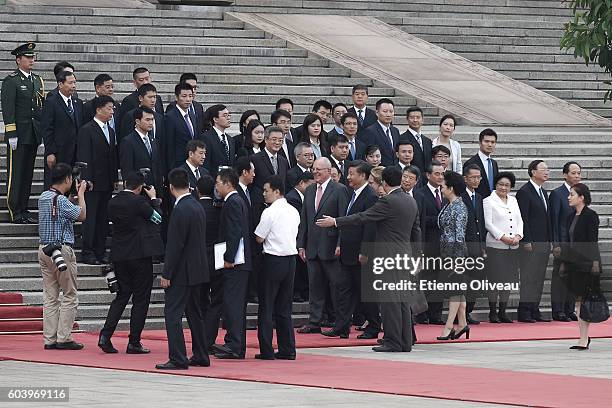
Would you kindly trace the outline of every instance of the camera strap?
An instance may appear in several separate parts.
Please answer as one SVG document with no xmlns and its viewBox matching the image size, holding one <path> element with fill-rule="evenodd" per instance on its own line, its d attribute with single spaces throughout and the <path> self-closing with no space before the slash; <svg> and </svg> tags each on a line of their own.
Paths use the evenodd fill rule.
<svg viewBox="0 0 612 408">
<path fill-rule="evenodd" d="M 61 235 L 57 241 L 55 235 L 55 224 L 58 220 L 59 216 L 59 211 L 57 202 L 59 196 L 64 194 L 52 187 L 48 190 L 55 193 L 52 200 L 51 221 L 52 219 L 52 240 L 59 243 L 63 244 L 64 230 L 65 226 L 62 224 Z"/>
</svg>

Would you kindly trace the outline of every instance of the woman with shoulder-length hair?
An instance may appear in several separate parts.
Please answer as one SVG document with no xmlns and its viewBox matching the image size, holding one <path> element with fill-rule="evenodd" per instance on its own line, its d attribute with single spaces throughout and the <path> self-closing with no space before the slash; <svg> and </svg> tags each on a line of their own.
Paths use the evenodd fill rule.
<svg viewBox="0 0 612 408">
<path fill-rule="evenodd" d="M 323 121 L 318 115 L 311 113 L 306 116 L 303 122 L 303 133 L 301 142 L 311 143 L 316 159 L 330 154 L 328 142 L 323 131 Z"/>
<path fill-rule="evenodd" d="M 256 120 L 262 122 L 259 113 L 255 110 L 246 110 L 241 116 L 239 123 L 239 127 L 240 133 L 233 138 L 234 142 L 235 142 L 236 152 L 238 152 L 240 148 L 244 147 L 244 143 L 248 137 L 245 135 L 246 129 L 249 123 Z"/>
<path fill-rule="evenodd" d="M 243 146 L 237 152 L 237 157 L 250 156 L 255 154 L 265 147 L 264 137 L 265 129 L 263 124 L 258 120 L 251 120 L 244 130 L 244 141 Z"/>
<path fill-rule="evenodd" d="M 456 128 L 456 119 L 452 114 L 447 114 L 442 117 L 439 123 L 439 136 L 432 140 L 432 147 L 440 145 L 444 146 L 449 149 L 451 153 L 449 161 L 448 169 L 462 175 L 461 148 L 459 143 L 451 138 Z"/>
</svg>

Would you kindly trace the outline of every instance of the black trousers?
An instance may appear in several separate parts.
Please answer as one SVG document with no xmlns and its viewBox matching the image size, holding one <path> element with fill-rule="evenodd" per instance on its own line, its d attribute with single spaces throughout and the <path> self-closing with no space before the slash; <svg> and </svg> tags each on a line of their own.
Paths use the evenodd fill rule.
<svg viewBox="0 0 612 408">
<path fill-rule="evenodd" d="M 294 256 L 278 256 L 263 254 L 263 265 L 259 275 L 258 337 L 260 353 L 265 356 L 272 357 L 274 353 L 272 342 L 274 322 L 276 327 L 278 352 L 283 355 L 296 355 L 295 338 L 292 321 L 292 309 L 293 287 L 296 260 Z"/>
<path fill-rule="evenodd" d="M 308 271 L 306 263 L 301 260 L 300 256 L 296 256 L 296 268 L 294 282 L 294 294 L 306 298 L 309 290 L 308 285 Z"/>
<path fill-rule="evenodd" d="M 562 313 L 567 315 L 574 312 L 575 306 L 575 300 L 567 285 L 567 283 L 563 281 L 559 275 L 559 271 L 561 263 L 559 259 L 555 258 L 553 262 L 553 267 L 551 279 L 551 303 L 553 316 Z"/>
<path fill-rule="evenodd" d="M 209 362 L 209 358 L 206 347 L 206 339 L 204 323 L 201 308 L 201 293 L 202 289 L 207 290 L 206 284 L 190 286 L 173 284 L 165 290 L 165 305 L 164 310 L 166 331 L 167 333 L 169 353 L 169 360 L 175 364 L 186 366 L 188 362 L 182 324 L 182 317 L 185 313 L 191 333 L 193 358 L 200 362 Z"/>
<path fill-rule="evenodd" d="M 426 318 L 430 321 L 438 321 L 442 320 L 443 300 L 443 295 L 438 291 L 425 291 L 425 296 L 427 300 L 428 306 L 428 310 L 416 316 L 420 320 Z M 429 270 L 421 272 L 421 279 L 427 280 L 431 282 L 438 279 L 439 271 L 437 270 Z M 382 311 L 382 304 L 381 306 L 381 313 Z M 384 324 L 384 318 L 383 321 Z"/>
<path fill-rule="evenodd" d="M 338 259 L 328 260 L 323 260 L 316 258 L 307 260 L 309 280 L 309 301 L 310 309 L 309 324 L 317 326 L 321 323 L 326 302 L 326 293 L 328 286 L 331 290 L 332 302 L 334 306 L 335 315 L 338 316 L 337 303 L 337 291 L 333 288 L 337 287 L 337 283 L 340 278 L 340 265 Z"/>
<path fill-rule="evenodd" d="M 114 262 L 115 273 L 119 287 L 115 298 L 111 303 L 104 326 L 99 335 L 110 338 L 113 334 L 126 307 L 131 297 L 133 297 L 131 314 L 130 319 L 130 327 L 129 342 L 133 344 L 139 343 L 141 339 L 141 334 L 144 327 L 149 307 L 152 287 L 154 278 L 151 257 L 147 257 L 138 259 Z"/>
<path fill-rule="evenodd" d="M 27 214 L 29 199 L 31 192 L 33 174 L 38 145 L 22 144 L 18 144 L 17 149 L 13 151 L 7 141 L 7 178 L 6 182 L 7 188 L 7 201 L 9 213 L 12 221 L 18 220 Z"/>
<path fill-rule="evenodd" d="M 335 289 L 337 306 L 336 309 L 337 310 L 334 329 L 340 333 L 349 333 L 352 322 L 352 317 L 360 299 L 360 281 L 361 265 L 347 265 L 341 264 L 340 272 L 335 282 Z"/>
<path fill-rule="evenodd" d="M 259 296 L 259 274 L 261 270 L 263 261 L 261 250 L 261 245 L 259 251 L 254 251 L 256 252 L 252 257 L 252 269 L 249 274 L 248 295 L 247 299 L 252 299 Z"/>
<path fill-rule="evenodd" d="M 88 255 L 93 254 L 99 260 L 103 259 L 106 249 L 106 239 L 109 232 L 108 203 L 112 196 L 112 191 L 91 191 L 85 193 L 85 198 L 87 209 L 87 215 L 86 219 L 83 223 L 83 255 Z"/>
<path fill-rule="evenodd" d="M 206 332 L 207 345 L 207 349 L 210 349 L 215 342 L 218 335 L 219 327 L 223 309 L 223 275 L 221 269 L 211 274 L 210 279 L 209 290 L 202 296 L 208 298 L 201 301 L 204 309 L 204 316 Z"/>
<path fill-rule="evenodd" d="M 517 313 L 519 319 L 528 318 L 532 318 L 536 319 L 540 317 L 539 306 L 541 299 L 546 270 L 549 258 L 549 251 L 544 251 L 536 249 L 530 252 L 521 249 L 519 262 L 520 268 L 520 298 Z"/>
<path fill-rule="evenodd" d="M 380 307 L 382 315 L 382 320 L 384 327 L 384 344 L 397 351 L 409 352 L 412 348 L 413 336 L 412 314 L 410 308 L 410 304 L 405 301 L 399 300 L 394 302 L 381 302 Z"/>
<path fill-rule="evenodd" d="M 225 346 L 235 353 L 244 358 L 246 351 L 246 315 L 248 284 L 250 271 L 241 269 L 239 265 L 232 269 L 223 269 L 223 317 L 226 324 Z"/>
</svg>

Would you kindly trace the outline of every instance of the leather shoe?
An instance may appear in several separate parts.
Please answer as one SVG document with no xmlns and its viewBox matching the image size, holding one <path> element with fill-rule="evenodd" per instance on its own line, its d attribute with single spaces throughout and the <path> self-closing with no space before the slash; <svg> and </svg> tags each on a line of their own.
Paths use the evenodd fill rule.
<svg viewBox="0 0 612 408">
<path fill-rule="evenodd" d="M 469 314 L 467 314 L 466 319 L 468 324 L 473 325 L 479 325 L 480 323 L 481 322 L 475 319 Z"/>
<path fill-rule="evenodd" d="M 347 339 L 349 338 L 349 334 L 347 333 L 339 333 L 333 329 L 329 329 L 331 330 L 323 330 L 322 329 L 321 334 L 328 337 L 339 337 L 343 339 Z"/>
<path fill-rule="evenodd" d="M 374 339 L 378 338 L 378 333 L 367 332 L 367 331 L 357 336 L 357 339 Z"/>
<path fill-rule="evenodd" d="M 150 349 L 146 348 L 143 347 L 141 343 L 137 343 L 131 344 L 133 343 L 128 343 L 126 351 L 127 354 L 146 354 L 150 353 Z"/>
<path fill-rule="evenodd" d="M 215 357 L 219 359 L 241 359 L 241 357 L 237 354 L 233 352 L 221 352 L 215 354 Z"/>
<path fill-rule="evenodd" d="M 57 343 L 54 343 L 50 344 L 45 344 L 44 347 L 45 350 L 52 350 L 57 349 L 56 344 Z"/>
<path fill-rule="evenodd" d="M 381 338 L 377 340 L 377 344 L 382 345 L 384 344 L 384 340 L 385 339 Z"/>
<path fill-rule="evenodd" d="M 378 346 L 372 347 L 372 350 L 376 352 L 399 352 L 399 350 L 396 350 L 388 346 L 382 345 L 380 346 Z"/>
<path fill-rule="evenodd" d="M 321 328 L 317 326 L 307 324 L 298 329 L 297 330 L 298 333 L 302 334 L 321 333 Z"/>
<path fill-rule="evenodd" d="M 33 217 L 29 215 L 27 215 L 22 218 L 25 222 L 22 223 L 27 224 L 37 224 L 38 222 L 38 220 Z"/>
<path fill-rule="evenodd" d="M 320 325 L 321 327 L 328 328 L 333 328 L 335 326 L 335 322 L 333 321 L 327 320 L 323 320 Z"/>
<path fill-rule="evenodd" d="M 23 217 L 19 217 L 12 220 L 11 223 L 16 224 L 28 224 L 28 220 L 27 219 Z"/>
<path fill-rule="evenodd" d="M 573 312 L 569 314 L 567 314 L 567 317 L 571 319 L 571 321 L 577 321 L 578 319 L 577 315 L 575 315 L 577 314 Z"/>
<path fill-rule="evenodd" d="M 275 359 L 284 360 L 296 360 L 296 355 L 291 355 L 281 354 L 277 352 L 274 355 Z"/>
<path fill-rule="evenodd" d="M 553 315 L 553 320 L 555 321 L 566 322 L 570 322 L 571 320 L 570 318 L 565 315 L 565 313 L 559 313 Z"/>
<path fill-rule="evenodd" d="M 99 259 L 99 262 L 102 264 L 108 264 L 110 263 L 110 259 L 108 255 L 104 255 L 103 257 Z"/>
<path fill-rule="evenodd" d="M 273 360 L 276 358 L 273 355 L 271 356 L 266 355 L 262 354 L 256 354 L 255 357 L 255 359 L 264 360 Z"/>
<path fill-rule="evenodd" d="M 195 360 L 193 357 L 189 359 L 188 365 L 191 366 L 209 367 L 210 365 L 210 361 Z"/>
<path fill-rule="evenodd" d="M 540 316 L 539 316 L 532 319 L 536 321 L 537 322 L 550 322 L 551 320 L 547 318 L 544 318 Z"/>
<path fill-rule="evenodd" d="M 161 370 L 186 370 L 188 369 L 188 365 L 180 365 L 171 361 L 167 361 L 169 362 L 158 364 L 156 364 L 155 368 Z"/>
<path fill-rule="evenodd" d="M 536 321 L 536 320 L 529 317 L 523 317 L 518 319 L 519 322 L 528 323 L 535 323 Z"/>
<path fill-rule="evenodd" d="M 61 350 L 80 350 L 84 348 L 83 344 L 72 341 L 69 342 L 59 343 L 56 343 L 56 349 Z"/>
<path fill-rule="evenodd" d="M 81 263 L 91 265 L 101 265 L 101 262 L 98 260 L 93 256 L 83 256 L 81 259 Z"/>
<path fill-rule="evenodd" d="M 100 336 L 98 344 L 98 346 L 104 353 L 115 354 L 113 353 L 118 353 L 118 351 L 113 345 L 110 339 L 104 336 Z"/>
</svg>

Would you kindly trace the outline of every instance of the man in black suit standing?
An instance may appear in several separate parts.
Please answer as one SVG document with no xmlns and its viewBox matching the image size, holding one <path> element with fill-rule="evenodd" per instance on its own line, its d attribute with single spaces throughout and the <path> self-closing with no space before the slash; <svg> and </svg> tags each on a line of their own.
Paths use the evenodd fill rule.
<svg viewBox="0 0 612 408">
<path fill-rule="evenodd" d="M 165 117 L 164 124 L 164 149 L 166 153 L 168 170 L 181 166 L 184 162 L 186 158 L 186 146 L 189 141 L 193 139 L 203 139 L 202 134 L 197 131 L 196 124 L 196 118 L 189 111 L 193 98 L 193 92 L 191 86 L 186 83 L 180 83 L 175 86 L 175 94 L 176 104 L 175 108 L 168 111 Z"/>
<path fill-rule="evenodd" d="M 403 140 L 401 138 L 396 147 L 396 155 L 398 162 L 396 166 L 402 171 L 407 167 L 412 165 L 412 163 L 414 156 L 414 146 L 407 140 Z"/>
<path fill-rule="evenodd" d="M 226 250 L 223 257 L 224 261 L 223 270 L 223 316 L 225 320 L 227 331 L 224 345 L 213 347 L 216 357 L 222 359 L 244 359 L 246 351 L 246 317 L 247 295 L 249 275 L 252 268 L 248 210 L 244 201 L 236 191 L 238 187 L 238 176 L 234 170 L 223 168 L 218 173 L 216 179 L 216 187 L 219 194 L 224 200 L 220 223 L 220 241 L 226 243 Z"/>
<path fill-rule="evenodd" d="M 198 84 L 197 78 L 195 74 L 191 73 L 184 73 L 180 76 L 179 83 L 186 83 L 190 85 L 193 90 L 193 100 L 191 105 L 188 109 L 190 115 L 194 116 L 196 119 L 196 125 L 197 133 L 201 133 L 205 131 L 205 127 L 204 110 L 202 104 L 195 100 L 197 94 Z M 166 108 L 166 113 L 170 110 L 176 107 L 176 102 L 170 102 Z"/>
<path fill-rule="evenodd" d="M 43 107 L 41 118 L 42 136 L 45 148 L 44 184 L 46 189 L 51 185 L 50 170 L 58 163 L 65 163 L 73 166 L 75 162 L 78 129 L 83 125 L 83 104 L 81 100 L 74 97 L 77 86 L 77 82 L 74 73 L 67 71 L 63 71 L 58 74 L 57 80 L 58 86 L 58 92 L 47 98 Z"/>
<path fill-rule="evenodd" d="M 468 255 L 473 258 L 484 256 L 486 247 L 486 232 L 484 217 L 483 198 L 476 190 L 481 180 L 481 171 L 478 165 L 473 164 L 463 167 L 463 174 L 466 185 L 466 190 L 462 194 L 462 198 L 468 210 L 468 217 L 465 235 L 465 239 L 468 249 Z M 468 290 L 466 294 L 466 319 L 469 324 L 479 324 L 479 321 L 471 317 L 470 313 L 473 311 L 476 300 L 479 296 L 478 291 Z M 470 273 L 471 280 L 480 280 L 485 278 L 483 271 L 478 271 L 475 267 Z"/>
<path fill-rule="evenodd" d="M 393 101 L 387 98 L 382 98 L 376 102 L 376 112 L 378 119 L 375 123 L 369 126 L 364 134 L 364 141 L 369 145 L 375 145 L 379 146 L 381 154 L 381 165 L 386 167 L 395 165 L 397 161 L 395 153 L 400 136 L 399 130 L 393 126 L 392 122 L 394 117 L 394 106 Z"/>
<path fill-rule="evenodd" d="M 279 175 L 283 181 L 286 182 L 287 174 L 289 167 L 287 160 L 279 154 L 283 143 L 283 134 L 281 129 L 276 126 L 270 126 L 266 128 L 264 135 L 265 148 L 261 151 L 250 158 L 255 168 L 255 177 L 253 183 L 259 194 L 263 191 L 263 186 L 265 182 L 271 175 Z"/>
<path fill-rule="evenodd" d="M 139 172 L 124 173 L 125 189 L 112 198 L 108 205 L 109 218 L 113 224 L 113 238 L 111 248 L 111 256 L 118 285 L 118 292 L 110 306 L 105 324 L 100 333 L 98 345 L 105 353 L 118 353 L 111 343 L 111 338 L 130 298 L 133 296 L 133 304 L 131 312 L 129 341 L 126 352 L 130 354 L 145 354 L 151 352 L 141 345 L 141 334 L 144 327 L 149 307 L 151 291 L 154 277 L 152 257 L 163 254 L 163 244 L 156 225 L 161 224 L 161 211 L 154 187 L 144 188 L 145 177 Z M 143 190 L 148 198 L 141 194 Z"/>
<path fill-rule="evenodd" d="M 484 198 L 488 197 L 494 189 L 493 180 L 499 171 L 498 164 L 491 156 L 495 149 L 497 141 L 497 134 L 493 129 L 487 128 L 479 133 L 479 149 L 478 153 L 465 162 L 463 166 L 465 168 L 472 164 L 476 164 L 480 169 L 482 178 L 476 191 Z"/>
<path fill-rule="evenodd" d="M 165 289 L 165 300 L 164 313 L 170 359 L 165 363 L 157 364 L 155 368 L 165 370 L 188 369 L 189 365 L 209 367 L 210 362 L 206 347 L 205 328 L 203 322 L 201 302 L 203 289 L 209 281 L 208 259 L 206 255 L 206 212 L 189 191 L 188 176 L 184 169 L 173 169 L 169 175 L 170 191 L 176 202 L 169 225 L 163 273 L 160 281 L 161 287 Z M 182 314 L 186 316 L 191 332 L 193 356 L 188 360 L 182 326 Z"/>
<path fill-rule="evenodd" d="M 210 107 L 206 110 L 206 116 L 209 122 L 207 123 L 212 127 L 203 134 L 203 139 L 207 146 L 209 153 L 204 165 L 209 171 L 212 177 L 216 177 L 218 170 L 220 166 L 233 166 L 235 159 L 235 144 L 225 132 L 231 125 L 231 114 L 225 105 L 218 104 Z"/>
<path fill-rule="evenodd" d="M 571 188 L 575 185 L 581 182 L 581 167 L 576 161 L 569 161 L 563 165 L 563 174 L 565 181 L 562 185 L 551 191 L 549 197 L 549 209 L 554 260 L 551 281 L 551 288 L 552 318 L 556 321 L 576 321 L 577 317 L 574 311 L 574 300 L 572 295 L 568 290 L 567 284 L 560 279 L 559 272 L 561 262 L 560 258 L 562 243 L 569 242 L 568 219 L 576 213 L 569 205 L 568 198 Z"/>
<path fill-rule="evenodd" d="M 343 131 L 348 141 L 349 147 L 349 153 L 348 158 L 350 161 L 357 160 L 365 160 L 365 156 L 366 144 L 360 140 L 356 138 L 358 127 L 358 120 L 356 114 L 348 112 L 342 116 L 340 120 Z"/>
<path fill-rule="evenodd" d="M 337 137 L 339 135 L 343 135 L 344 132 L 341 121 L 342 116 L 347 113 L 348 109 L 346 105 L 342 103 L 335 103 L 332 108 L 332 117 L 334 121 L 334 128 L 328 133 L 328 137 L 330 141 Z"/>
<path fill-rule="evenodd" d="M 332 166 L 336 168 L 340 177 L 340 183 L 347 185 L 347 178 L 349 167 L 349 162 L 347 159 L 349 155 L 349 146 L 348 139 L 343 135 L 338 135 L 329 141 L 331 149 L 329 157 Z"/>
<path fill-rule="evenodd" d="M 294 139 L 291 130 L 291 122 L 292 118 L 289 112 L 281 109 L 274 111 L 271 115 L 271 126 L 278 126 L 282 131 L 284 138 L 281 150 L 279 152 L 289 163 L 289 167 L 295 166 L 296 160 L 294 149 L 298 141 Z"/>
<path fill-rule="evenodd" d="M 198 180 L 205 175 L 211 176 L 207 169 L 203 167 L 207 151 L 206 149 L 206 145 L 202 140 L 192 139 L 187 142 L 186 147 L 187 158 L 179 168 L 185 169 L 188 173 L 189 187 L 193 194 L 197 199 L 197 192 L 196 188 Z"/>
<path fill-rule="evenodd" d="M 107 206 L 118 179 L 118 159 L 115 134 L 113 130 L 108 126 L 108 122 L 113 115 L 114 109 L 114 102 L 112 98 L 107 96 L 100 96 L 94 101 L 93 106 L 96 111 L 94 119 L 82 126 L 78 133 L 77 152 L 77 161 L 87 163 L 87 167 L 82 172 L 82 178 L 92 183 L 93 187 L 86 192 L 85 197 L 88 209 L 88 216 L 83 223 L 83 245 L 82 258 L 84 263 L 95 264 L 108 263 L 108 259 L 105 255 L 106 247 L 106 240 L 109 230 L 109 223 Z"/>
<path fill-rule="evenodd" d="M 523 230 L 524 236 L 521 242 L 520 271 L 520 299 L 517 312 L 519 321 L 530 323 L 551 321 L 542 316 L 539 308 L 547 266 L 551 249 L 551 234 L 548 197 L 547 193 L 542 186 L 549 178 L 549 170 L 544 160 L 533 160 L 528 167 L 528 173 L 530 180 L 521 187 L 516 195 L 524 225 Z"/>
<path fill-rule="evenodd" d="M 153 127 L 148 133 L 150 140 L 155 141 L 159 144 L 164 140 L 164 116 L 162 112 L 155 111 L 155 106 L 157 98 L 157 90 L 153 84 L 144 84 L 138 89 L 139 107 L 142 108 L 148 108 L 154 112 L 154 118 Z M 135 116 L 136 108 L 126 112 L 122 118 L 121 126 L 118 130 L 118 140 L 119 142 L 126 136 L 132 132 L 135 126 Z"/>
<path fill-rule="evenodd" d="M 314 161 L 315 157 L 313 150 L 310 144 L 305 142 L 300 142 L 295 146 L 294 151 L 296 159 L 296 165 L 287 171 L 286 184 L 288 188 L 293 188 L 296 184 L 301 174 L 305 172 L 311 172 L 312 165 Z"/>
<path fill-rule="evenodd" d="M 138 90 L 141 86 L 152 82 L 151 76 L 149 70 L 144 67 L 138 67 L 133 72 L 133 82 L 135 89 L 133 92 L 124 98 L 115 116 L 115 122 L 120 129 L 122 118 L 127 112 L 136 108 L 140 105 L 138 96 Z M 155 111 L 159 113 L 163 113 L 163 105 L 160 97 L 157 94 L 156 98 Z"/>
<path fill-rule="evenodd" d="M 408 130 L 400 136 L 400 140 L 406 140 L 413 145 L 413 159 L 411 164 L 415 165 L 421 172 L 423 178 L 423 182 L 426 183 L 425 176 L 427 170 L 432 160 L 432 141 L 421 133 L 421 128 L 424 122 L 423 112 L 421 108 L 415 106 L 409 108 L 407 112 Z"/>
<path fill-rule="evenodd" d="M 373 205 L 363 212 L 337 218 L 326 216 L 316 222 L 319 227 L 336 227 L 341 230 L 371 223 L 376 225 L 376 241 L 379 245 L 376 250 L 376 256 L 383 254 L 390 257 L 402 254 L 419 256 L 421 252 L 420 245 L 421 234 L 418 218 L 418 208 L 415 200 L 401 190 L 401 171 L 395 167 L 384 168 L 382 175 L 383 185 L 386 195 L 382 197 Z M 385 333 L 382 345 L 372 348 L 378 352 L 410 352 L 413 344 L 412 321 L 409 296 L 393 291 L 386 291 L 380 305 L 382 314 Z M 385 274 L 385 281 L 392 282 L 397 282 L 410 277 L 410 272 L 386 269 Z M 370 279 L 374 276 L 378 280 L 378 275 L 370 275 Z M 365 286 L 370 287 L 372 282 L 368 282 Z"/>
<path fill-rule="evenodd" d="M 376 112 L 366 106 L 368 99 L 368 87 L 364 85 L 359 84 L 352 87 L 352 98 L 353 106 L 347 110 L 349 112 L 355 114 L 358 119 L 358 125 L 357 138 L 362 141 L 364 141 L 365 131 L 368 127 L 376 123 L 377 119 Z"/>
<path fill-rule="evenodd" d="M 101 73 L 94 78 L 94 88 L 96 97 L 103 96 L 108 96 L 113 97 L 114 93 L 114 85 L 112 77 L 106 73 Z M 83 123 L 86 123 L 92 120 L 95 115 L 95 112 L 93 108 L 93 98 L 83 104 Z M 114 115 L 109 122 L 109 126 L 115 131 L 116 135 L 119 131 Z M 117 112 L 120 106 L 116 100 L 115 103 L 115 112 Z"/>
<path fill-rule="evenodd" d="M 297 243 L 300 257 L 308 266 L 310 302 L 310 311 L 309 322 L 297 331 L 301 333 L 319 333 L 325 305 L 327 287 L 330 286 L 336 315 L 338 315 L 337 282 L 340 276 L 340 266 L 338 257 L 340 253 L 338 229 L 324 230 L 314 223 L 324 215 L 335 217 L 345 214 L 348 199 L 346 187 L 331 180 L 331 164 L 328 158 L 323 157 L 315 160 L 313 167 L 314 184 L 308 187 L 305 192 Z"/>
</svg>

